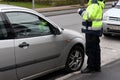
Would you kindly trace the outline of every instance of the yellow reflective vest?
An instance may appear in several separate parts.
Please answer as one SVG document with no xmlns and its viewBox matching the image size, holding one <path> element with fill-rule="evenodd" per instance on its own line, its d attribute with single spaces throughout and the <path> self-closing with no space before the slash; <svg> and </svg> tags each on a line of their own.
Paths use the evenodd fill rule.
<svg viewBox="0 0 120 80">
<path fill-rule="evenodd" d="M 87 20 L 87 21 L 91 21 L 92 22 L 92 25 L 88 27 L 88 30 L 93 30 L 93 33 L 94 31 L 98 31 L 102 29 L 102 15 L 103 15 L 103 9 L 105 5 L 104 5 L 104 2 L 98 1 L 98 3 L 92 3 L 92 4 L 90 2 L 88 4 L 89 4 L 85 11 L 83 12 L 82 16 L 83 20 L 85 20 L 86 21 Z M 89 33 L 90 31 L 88 31 Z M 91 32 L 92 32 L 92 31 Z"/>
<path fill-rule="evenodd" d="M 92 27 L 97 28 L 101 27 L 102 25 L 102 8 L 98 5 L 100 4 L 92 4 L 88 6 L 82 17 L 83 17 L 84 20 L 92 21 Z"/>
</svg>

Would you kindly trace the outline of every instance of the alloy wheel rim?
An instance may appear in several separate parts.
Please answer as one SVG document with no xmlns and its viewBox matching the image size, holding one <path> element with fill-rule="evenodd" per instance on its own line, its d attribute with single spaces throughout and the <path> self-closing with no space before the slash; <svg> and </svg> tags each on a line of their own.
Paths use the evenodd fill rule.
<svg viewBox="0 0 120 80">
<path fill-rule="evenodd" d="M 80 51 L 76 50 L 74 50 L 70 55 L 69 59 L 69 63 L 68 64 L 72 71 L 73 70 L 78 70 L 80 67 L 82 63 L 82 56 Z"/>
</svg>

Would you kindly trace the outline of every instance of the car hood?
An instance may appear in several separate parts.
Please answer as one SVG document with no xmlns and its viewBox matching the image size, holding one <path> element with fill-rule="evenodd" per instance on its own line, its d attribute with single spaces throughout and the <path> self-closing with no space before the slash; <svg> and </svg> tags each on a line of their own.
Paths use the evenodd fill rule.
<svg viewBox="0 0 120 80">
<path fill-rule="evenodd" d="M 113 17 L 120 17 L 120 9 L 118 8 L 112 8 L 108 10 L 103 14 L 105 15 Z"/>
</svg>

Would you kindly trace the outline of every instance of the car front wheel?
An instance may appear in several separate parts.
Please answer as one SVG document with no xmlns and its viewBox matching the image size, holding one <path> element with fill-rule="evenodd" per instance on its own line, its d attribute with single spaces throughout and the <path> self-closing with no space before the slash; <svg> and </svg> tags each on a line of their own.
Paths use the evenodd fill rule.
<svg viewBox="0 0 120 80">
<path fill-rule="evenodd" d="M 68 56 L 66 64 L 66 70 L 69 72 L 73 72 L 81 69 L 82 65 L 83 65 L 84 57 L 84 53 L 83 49 L 79 46 L 74 46 L 71 50 Z"/>
</svg>

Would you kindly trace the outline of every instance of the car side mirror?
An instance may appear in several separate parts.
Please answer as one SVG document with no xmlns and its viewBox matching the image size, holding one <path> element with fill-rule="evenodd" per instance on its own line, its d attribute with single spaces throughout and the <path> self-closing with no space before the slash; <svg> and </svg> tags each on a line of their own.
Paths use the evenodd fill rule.
<svg viewBox="0 0 120 80">
<path fill-rule="evenodd" d="M 59 29 L 54 27 L 53 30 L 53 34 L 56 35 L 60 35 L 61 33 Z"/>
</svg>

